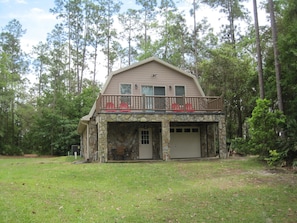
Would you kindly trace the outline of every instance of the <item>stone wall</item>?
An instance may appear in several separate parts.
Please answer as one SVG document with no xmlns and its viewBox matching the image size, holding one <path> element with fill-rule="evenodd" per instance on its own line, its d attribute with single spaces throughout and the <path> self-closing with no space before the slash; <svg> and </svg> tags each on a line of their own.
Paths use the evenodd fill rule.
<svg viewBox="0 0 297 223">
<path fill-rule="evenodd" d="M 225 118 L 223 114 L 219 113 L 184 114 L 182 113 L 134 113 L 116 113 L 112 114 L 108 113 L 102 113 L 97 116 L 96 120 L 98 131 L 98 143 L 99 159 L 101 163 L 115 158 L 112 152 L 113 149 L 126 150 L 130 153 L 122 158 L 136 159 L 138 155 L 138 137 L 137 130 L 142 124 L 159 123 L 160 127 L 155 127 L 153 132 L 155 144 L 153 148 L 154 159 L 160 158 L 164 160 L 170 159 L 170 149 L 169 145 L 170 141 L 170 123 L 174 122 L 186 125 L 189 123 L 196 123 L 203 127 L 201 129 L 201 152 L 203 157 L 215 156 L 218 150 L 221 158 L 227 158 L 226 141 L 226 133 Z M 161 127 L 162 139 L 161 145 L 156 142 L 160 142 L 159 134 L 158 133 Z M 118 134 L 119 138 L 115 139 Z M 215 139 L 217 137 L 217 144 Z"/>
<path fill-rule="evenodd" d="M 139 131 L 138 133 L 139 128 L 151 128 L 152 132 L 153 159 L 155 160 L 160 159 L 160 137 L 160 123 L 152 123 L 130 122 L 107 122 L 107 154 L 108 160 L 137 160 L 139 156 Z"/>
<path fill-rule="evenodd" d="M 97 127 L 95 119 L 96 118 L 92 118 L 86 126 L 86 127 L 81 137 L 81 149 L 82 155 L 85 159 L 86 160 L 90 161 L 94 161 L 98 160 L 98 142 L 97 131 Z"/>
<path fill-rule="evenodd" d="M 98 141 L 97 130 L 97 126 L 94 118 L 92 118 L 89 123 L 89 146 L 90 160 L 93 161 L 97 161 L 98 159 Z"/>
<path fill-rule="evenodd" d="M 137 159 L 138 155 L 138 150 L 137 152 L 138 144 L 138 130 L 137 125 L 136 125 L 132 123 L 108 123 L 107 131 L 108 131 L 107 135 L 108 151 L 108 160 L 133 160 Z"/>
</svg>

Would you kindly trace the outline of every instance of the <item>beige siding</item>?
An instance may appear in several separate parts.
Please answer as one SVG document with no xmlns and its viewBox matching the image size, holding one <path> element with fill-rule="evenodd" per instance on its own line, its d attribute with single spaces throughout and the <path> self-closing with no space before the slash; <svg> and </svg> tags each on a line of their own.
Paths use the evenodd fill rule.
<svg viewBox="0 0 297 223">
<path fill-rule="evenodd" d="M 192 96 L 202 96 L 202 95 L 192 78 L 185 75 L 164 65 L 154 61 L 150 62 L 142 65 L 128 70 L 126 70 L 113 76 L 109 84 L 106 88 L 104 94 L 110 94 L 114 95 L 120 94 L 120 84 L 132 84 L 132 95 L 141 95 L 141 85 L 160 86 L 164 86 L 165 88 L 166 96 L 175 96 L 175 85 L 185 86 L 185 96 L 191 97 Z M 168 87 L 171 86 L 171 89 Z M 135 87 L 137 84 L 137 88 Z"/>
</svg>

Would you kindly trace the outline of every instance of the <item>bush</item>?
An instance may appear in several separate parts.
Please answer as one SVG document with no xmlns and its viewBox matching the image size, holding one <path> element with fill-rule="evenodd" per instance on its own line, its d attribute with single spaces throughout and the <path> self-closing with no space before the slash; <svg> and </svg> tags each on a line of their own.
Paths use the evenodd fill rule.
<svg viewBox="0 0 297 223">
<path fill-rule="evenodd" d="M 275 166 L 279 165 L 285 161 L 287 166 L 293 166 L 294 162 L 297 157 L 297 122 L 294 118 L 287 117 L 281 112 L 277 110 L 273 111 L 271 108 L 271 102 L 265 99 L 263 100 L 259 99 L 256 106 L 253 111 L 252 116 L 249 120 L 250 127 L 250 134 L 251 138 L 250 143 L 251 148 L 250 152 L 258 154 L 271 166 Z"/>
<path fill-rule="evenodd" d="M 236 138 L 231 141 L 231 145 L 230 149 L 233 153 L 233 151 L 239 154 L 244 155 L 252 154 L 250 148 L 250 146 L 249 141 L 243 138 Z"/>
<path fill-rule="evenodd" d="M 23 151 L 18 147 L 15 147 L 14 145 L 14 147 L 10 145 L 4 145 L 1 153 L 3 154 L 1 155 L 12 155 L 10 156 L 19 155 L 23 155 Z"/>
<path fill-rule="evenodd" d="M 269 153 L 270 154 L 269 157 L 265 158 L 265 159 L 267 162 L 269 166 L 279 166 L 283 161 L 283 153 L 276 152 L 278 151 L 276 150 L 270 150 Z"/>
<path fill-rule="evenodd" d="M 271 102 L 266 99 L 257 99 L 257 105 L 254 109 L 252 113 L 252 117 L 248 120 L 250 127 L 250 132 L 251 140 L 250 138 L 251 148 L 251 152 L 259 155 L 265 159 L 270 157 L 270 150 L 278 150 L 282 137 L 280 137 L 281 133 L 284 128 L 286 119 L 283 113 L 278 110 L 273 111 L 271 108 Z"/>
<path fill-rule="evenodd" d="M 286 163 L 287 166 L 293 166 L 293 164 L 297 157 L 297 122 L 296 120 L 291 118 L 287 118 L 286 126 L 285 126 L 284 130 L 284 134 L 283 139 L 280 143 L 279 147 L 279 151 L 283 154 L 283 158 Z"/>
</svg>

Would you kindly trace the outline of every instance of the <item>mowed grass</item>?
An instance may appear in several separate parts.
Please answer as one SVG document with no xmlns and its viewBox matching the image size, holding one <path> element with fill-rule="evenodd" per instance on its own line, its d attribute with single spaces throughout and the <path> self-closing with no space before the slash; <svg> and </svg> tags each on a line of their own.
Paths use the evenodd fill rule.
<svg viewBox="0 0 297 223">
<path fill-rule="evenodd" d="M 297 222 L 297 175 L 292 172 L 272 171 L 254 158 L 183 162 L 112 163 L 102 164 L 72 164 L 70 159 L 66 157 L 53 158 L 0 159 L 0 222 L 43 222 L 72 222 L 141 222 L 233 222 Z"/>
</svg>

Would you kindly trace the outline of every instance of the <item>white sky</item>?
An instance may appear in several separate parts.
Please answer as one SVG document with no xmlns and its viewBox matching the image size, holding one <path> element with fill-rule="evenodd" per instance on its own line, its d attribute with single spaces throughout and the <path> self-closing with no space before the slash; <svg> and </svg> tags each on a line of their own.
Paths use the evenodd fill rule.
<svg viewBox="0 0 297 223">
<path fill-rule="evenodd" d="M 57 22 L 55 15 L 51 14 L 49 11 L 49 9 L 54 7 L 54 0 L 0 0 L 0 28 L 4 28 L 12 19 L 17 19 L 27 31 L 21 41 L 22 47 L 25 52 L 29 53 L 32 48 L 32 46 L 37 45 L 41 41 L 45 42 L 46 40 L 47 34 L 51 32 Z M 218 28 L 224 19 L 221 14 L 212 10 L 205 6 L 199 8 L 198 19 L 202 19 L 203 17 L 207 17 L 210 23 L 212 24 L 216 31 L 218 31 Z M 190 28 L 193 27 L 193 20 L 190 16 L 189 11 L 191 6 L 192 0 L 184 0 L 183 3 L 179 3 L 178 6 L 179 10 L 183 10 L 187 20 Z M 127 1 L 123 0 L 122 10 L 135 7 L 134 0 L 129 0 Z M 259 21 L 260 25 L 266 23 L 266 16 L 263 11 L 259 11 Z M 253 7 L 252 4 L 252 0 L 247 0 L 247 5 L 250 11 L 252 12 Z M 105 75 L 101 75 L 98 79 L 101 83 L 105 81 Z M 254 16 L 251 12 L 251 17 Z M 105 68 L 100 68 L 105 70 Z"/>
</svg>

